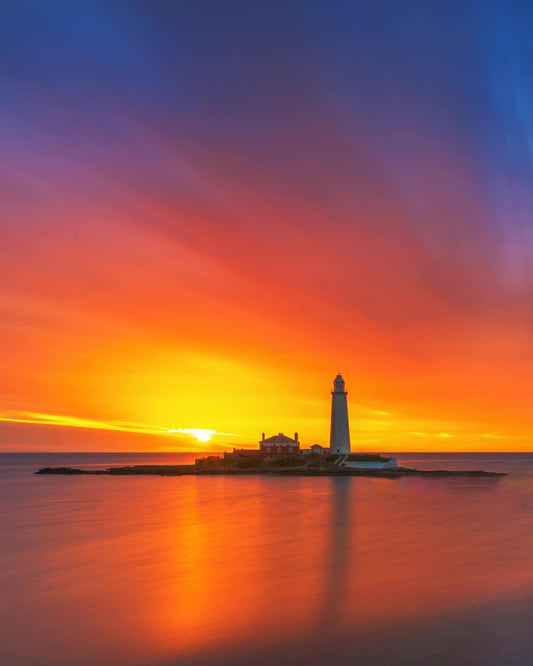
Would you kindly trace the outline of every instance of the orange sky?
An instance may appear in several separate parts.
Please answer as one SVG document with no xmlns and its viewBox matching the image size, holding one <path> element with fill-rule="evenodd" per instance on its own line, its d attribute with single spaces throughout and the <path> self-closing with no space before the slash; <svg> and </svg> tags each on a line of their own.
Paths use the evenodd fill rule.
<svg viewBox="0 0 533 666">
<path fill-rule="evenodd" d="M 303 443 L 328 443 L 331 381 L 339 370 L 346 379 L 354 449 L 369 451 L 531 451 L 533 360 L 530 156 L 521 153 L 527 123 L 498 88 L 507 85 L 489 66 L 491 54 L 460 32 L 451 49 L 418 33 L 395 47 L 397 28 L 359 41 L 308 16 L 304 27 L 283 17 L 239 27 L 234 35 L 190 15 L 168 22 L 146 4 L 147 20 L 114 16 L 111 6 L 82 20 L 73 13 L 57 21 L 47 13 L 36 37 L 32 25 L 1 44 L 11 64 L 9 103 L 1 109 L 7 159 L 0 164 L 0 350 L 0 445 L 3 450 L 213 450 L 257 443 L 261 433 L 298 432 Z M 184 430 L 214 430 L 210 443 L 201 444 Z"/>
<path fill-rule="evenodd" d="M 266 209 L 252 229 L 259 238 L 212 238 L 210 217 L 198 215 L 194 223 L 196 237 L 186 242 L 163 229 L 141 224 L 136 218 L 98 216 L 97 211 L 71 212 L 71 225 L 53 233 L 54 222 L 40 230 L 12 229 L 3 240 L 10 245 L 10 262 L 3 267 L 10 289 L 2 296 L 3 322 L 0 342 L 4 351 L 0 433 L 4 450 L 161 450 L 220 449 L 237 445 L 256 445 L 261 432 L 298 431 L 304 444 L 328 442 L 331 383 L 338 369 L 346 376 L 354 449 L 388 451 L 443 450 L 530 450 L 530 403 L 527 396 L 533 369 L 525 332 L 516 320 L 486 317 L 451 308 L 409 272 L 410 258 L 371 235 L 365 239 L 366 258 L 328 237 L 327 228 L 316 230 L 314 239 L 287 221 L 272 222 Z M 165 431 L 197 428 L 216 431 L 209 444 L 200 444 L 189 435 Z M 186 213 L 178 205 L 161 216 L 178 218 Z M 401 291 L 395 290 L 395 272 L 402 273 Z"/>
</svg>

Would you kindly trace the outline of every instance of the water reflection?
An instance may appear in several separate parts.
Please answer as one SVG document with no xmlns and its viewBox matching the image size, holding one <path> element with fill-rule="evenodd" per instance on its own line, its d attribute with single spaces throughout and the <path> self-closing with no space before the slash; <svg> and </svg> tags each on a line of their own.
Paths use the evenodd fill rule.
<svg viewBox="0 0 533 666">
<path fill-rule="evenodd" d="M 320 609 L 317 626 L 330 632 L 337 629 L 345 612 L 346 597 L 348 589 L 349 577 L 349 569 L 357 566 L 353 556 L 350 539 L 351 534 L 355 527 L 352 523 L 352 508 L 350 495 L 352 486 L 350 478 L 329 478 L 331 496 L 330 505 L 330 534 L 325 543 L 327 554 L 324 570 L 323 600 Z"/>
<path fill-rule="evenodd" d="M 533 587 L 532 485 L 511 479 L 499 484 L 465 485 L 429 480 L 311 479 L 249 477 L 237 478 L 46 478 L 32 477 L 8 487 L 0 486 L 2 535 L 0 621 L 7 628 L 0 649 L 1 664 L 123 664 L 324 663 L 334 655 L 337 664 L 351 663 L 356 645 L 358 663 L 403 663 L 386 654 L 385 634 L 407 653 L 425 654 L 426 663 L 458 663 L 465 654 L 479 654 L 472 641 L 484 639 L 496 622 L 508 627 L 520 658 L 530 654 L 530 640 L 517 615 L 530 609 L 528 593 Z M 451 652 L 437 637 L 442 631 L 456 638 L 455 661 L 435 660 Z M 470 621 L 472 640 L 460 631 Z M 481 663 L 515 663 L 491 661 L 488 654 Z"/>
</svg>

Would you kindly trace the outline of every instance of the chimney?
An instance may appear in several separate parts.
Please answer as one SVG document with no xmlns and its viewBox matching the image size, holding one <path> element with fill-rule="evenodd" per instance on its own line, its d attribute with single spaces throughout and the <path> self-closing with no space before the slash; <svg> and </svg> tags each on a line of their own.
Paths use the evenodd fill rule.
<svg viewBox="0 0 533 666">
<path fill-rule="evenodd" d="M 294 437 L 295 441 L 298 442 L 298 434 L 299 433 L 295 432 Z"/>
</svg>

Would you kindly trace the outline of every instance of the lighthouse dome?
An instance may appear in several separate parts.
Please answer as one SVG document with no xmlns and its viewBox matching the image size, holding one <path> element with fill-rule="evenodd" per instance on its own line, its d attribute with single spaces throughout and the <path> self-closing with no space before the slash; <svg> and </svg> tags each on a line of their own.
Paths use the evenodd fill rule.
<svg viewBox="0 0 533 666">
<path fill-rule="evenodd" d="M 343 378 L 341 374 L 339 373 L 338 373 L 334 380 L 334 390 L 337 391 L 344 391 L 345 383 Z"/>
</svg>

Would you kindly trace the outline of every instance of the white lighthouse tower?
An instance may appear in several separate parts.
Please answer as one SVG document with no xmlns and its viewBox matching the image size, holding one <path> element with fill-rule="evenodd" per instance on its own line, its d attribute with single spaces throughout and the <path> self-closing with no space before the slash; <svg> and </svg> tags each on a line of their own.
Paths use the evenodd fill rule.
<svg viewBox="0 0 533 666">
<path fill-rule="evenodd" d="M 347 393 L 345 390 L 345 383 L 340 373 L 334 378 L 334 389 L 331 393 L 332 397 L 331 425 L 330 438 L 330 454 L 351 454 L 347 402 Z"/>
</svg>

